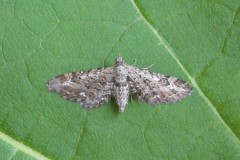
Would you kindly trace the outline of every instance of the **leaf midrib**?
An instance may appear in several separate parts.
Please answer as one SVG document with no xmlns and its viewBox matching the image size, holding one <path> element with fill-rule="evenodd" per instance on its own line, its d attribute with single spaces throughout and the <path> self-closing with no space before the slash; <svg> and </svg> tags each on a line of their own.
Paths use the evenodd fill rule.
<svg viewBox="0 0 240 160">
<path fill-rule="evenodd" d="M 238 143 L 240 144 L 240 140 L 239 139 L 229 126 L 228 126 L 218 112 L 212 103 L 203 92 L 200 88 L 196 81 L 194 77 L 192 77 L 177 57 L 170 45 L 167 42 L 163 37 L 153 26 L 147 19 L 141 11 L 137 4 L 136 4 L 134 0 L 130 0 L 140 19 L 142 19 L 142 20 L 154 34 L 160 42 L 168 52 L 173 59 L 174 59 L 177 64 L 188 78 L 191 82 L 193 86 L 197 91 L 199 94 L 211 109 L 223 125 Z"/>
<path fill-rule="evenodd" d="M 232 130 L 225 122 L 216 109 L 212 103 L 206 96 L 200 88 L 196 81 L 194 77 L 192 77 L 180 61 L 177 57 L 170 45 L 167 42 L 163 37 L 144 16 L 143 14 L 134 0 L 130 0 L 134 9 L 135 9 L 140 18 L 148 27 L 154 34 L 157 38 L 159 40 L 160 44 L 162 44 L 181 69 L 191 82 L 194 87 L 197 91 L 198 93 L 203 99 L 211 109 L 213 112 L 224 126 L 234 138 L 238 142 L 240 143 L 240 141 L 239 139 Z M 11 137 L 0 131 L 0 139 L 1 139 L 11 145 L 18 150 L 23 152 L 37 159 L 45 160 L 49 160 L 49 158 L 38 152 L 34 150 L 28 146 L 18 141 Z"/>
</svg>

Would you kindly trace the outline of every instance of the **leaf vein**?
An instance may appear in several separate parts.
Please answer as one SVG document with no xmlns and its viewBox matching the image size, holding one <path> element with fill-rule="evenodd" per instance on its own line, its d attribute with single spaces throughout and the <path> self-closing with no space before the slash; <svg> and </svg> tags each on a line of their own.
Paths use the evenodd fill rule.
<svg viewBox="0 0 240 160">
<path fill-rule="evenodd" d="M 74 151 L 70 159 L 75 159 L 75 156 L 77 152 L 77 150 L 80 146 L 83 138 L 83 132 L 86 126 L 87 118 L 87 111 L 85 111 L 84 114 L 83 123 L 81 127 L 79 135 L 77 141 L 75 148 L 73 151 Z"/>
<path fill-rule="evenodd" d="M 28 146 L 22 143 L 0 131 L 0 139 L 1 139 L 5 142 L 9 144 L 18 150 L 23 152 L 24 153 L 25 153 L 37 159 L 42 160 L 50 160 L 49 158 L 39 152 L 35 150 L 34 150 Z"/>
<path fill-rule="evenodd" d="M 230 24 L 225 33 L 225 35 L 223 39 L 223 42 L 222 42 L 218 53 L 207 63 L 206 64 L 194 77 L 196 78 L 206 71 L 206 70 L 216 62 L 221 55 L 224 55 L 224 46 L 225 46 L 229 35 L 231 31 L 233 25 L 235 21 L 237 16 L 236 15 L 236 14 L 240 8 L 240 6 L 238 6 L 237 8 L 236 6 L 236 10 L 233 13 L 232 17 L 233 17 Z"/>
<path fill-rule="evenodd" d="M 197 91 L 198 93 L 210 108 L 216 116 L 233 137 L 235 139 L 240 143 L 239 139 L 238 138 L 228 125 L 225 122 L 219 114 L 215 107 L 203 92 L 200 88 L 195 79 L 190 74 L 183 65 L 178 58 L 171 47 L 163 37 L 144 16 L 141 12 L 141 11 L 137 5 L 134 0 L 131 0 L 133 7 L 136 11 L 142 20 L 147 26 L 154 34 L 162 45 L 163 45 L 170 55 L 175 61 L 181 69 L 191 82 L 194 87 Z"/>
</svg>

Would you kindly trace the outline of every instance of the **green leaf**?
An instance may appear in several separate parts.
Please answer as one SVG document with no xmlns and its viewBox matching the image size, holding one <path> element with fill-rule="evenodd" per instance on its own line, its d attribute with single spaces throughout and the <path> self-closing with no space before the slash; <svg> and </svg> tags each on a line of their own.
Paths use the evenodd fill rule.
<svg viewBox="0 0 240 160">
<path fill-rule="evenodd" d="M 240 29 L 240 0 L 212 0 L 208 1 L 188 0 L 155 0 L 149 1 L 145 0 L 87 1 L 80 0 L 68 1 L 41 0 L 37 1 L 17 0 L 2 0 L 0 7 L 0 128 L 0 151 L 1 159 L 166 159 L 240 159 L 240 117 L 240 94 L 239 90 L 240 84 Z M 187 81 L 194 87 L 193 95 L 175 104 L 161 105 L 154 107 L 139 102 L 135 99 L 130 101 L 124 113 L 118 113 L 118 109 L 114 100 L 100 108 L 92 110 L 85 110 L 77 104 L 69 102 L 61 98 L 56 94 L 48 92 L 45 86 L 47 80 L 57 75 L 73 71 L 78 71 L 105 66 L 111 66 L 119 53 L 123 56 L 126 62 L 130 64 L 137 60 L 136 66 L 144 68 L 154 64 L 152 71 L 177 77 Z"/>
</svg>

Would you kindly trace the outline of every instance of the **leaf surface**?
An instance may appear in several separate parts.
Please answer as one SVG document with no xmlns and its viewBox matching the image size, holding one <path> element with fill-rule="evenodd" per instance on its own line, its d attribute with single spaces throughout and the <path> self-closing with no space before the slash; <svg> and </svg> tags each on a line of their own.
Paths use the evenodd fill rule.
<svg viewBox="0 0 240 160">
<path fill-rule="evenodd" d="M 186 0 L 182 1 L 164 0 L 160 1 L 156 0 L 149 1 L 145 0 L 87 1 L 80 0 L 70 1 L 41 0 L 37 1 L 15 0 L 6 1 L 2 0 L 0 7 L 0 131 L 0 159 L 240 159 L 240 117 L 240 96 L 239 92 L 240 82 L 240 53 L 240 0 L 224 0 L 208 1 Z M 193 86 L 194 90 L 191 96 L 177 103 L 153 107 L 139 102 L 134 98 L 129 103 L 124 113 L 118 113 L 118 109 L 114 99 L 109 103 L 97 109 L 91 110 L 85 110 L 78 105 L 67 101 L 52 93 L 48 92 L 45 86 L 47 80 L 59 74 L 113 65 L 115 57 L 120 53 L 128 64 L 132 64 L 136 58 L 136 67 L 145 68 L 153 64 L 152 71 L 177 77 L 187 81 Z"/>
</svg>

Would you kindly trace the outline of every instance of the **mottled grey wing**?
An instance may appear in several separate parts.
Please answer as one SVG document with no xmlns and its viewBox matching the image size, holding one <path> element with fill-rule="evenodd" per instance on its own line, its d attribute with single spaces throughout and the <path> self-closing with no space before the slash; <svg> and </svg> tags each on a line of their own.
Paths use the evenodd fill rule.
<svg viewBox="0 0 240 160">
<path fill-rule="evenodd" d="M 112 92 L 113 84 L 113 68 L 109 68 L 93 69 L 88 71 L 80 72 L 74 72 L 66 74 L 60 75 L 52 79 L 47 82 L 47 86 L 50 91 L 54 91 L 58 93 L 59 93 L 59 95 L 65 99 L 67 99 L 78 103 L 82 106 L 86 108 L 93 108 L 101 105 L 109 101 L 110 101 Z"/>
<path fill-rule="evenodd" d="M 128 74 L 130 90 L 130 94 L 135 95 L 137 96 L 139 100 L 147 103 L 151 104 L 172 103 L 182 99 L 191 94 L 192 90 L 192 87 L 184 81 L 177 79 L 177 78 L 164 75 L 160 74 L 154 73 L 145 69 L 141 69 L 131 66 L 127 66 L 128 68 Z"/>
</svg>

